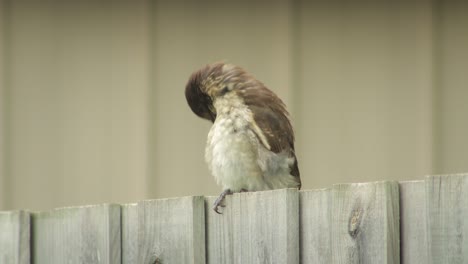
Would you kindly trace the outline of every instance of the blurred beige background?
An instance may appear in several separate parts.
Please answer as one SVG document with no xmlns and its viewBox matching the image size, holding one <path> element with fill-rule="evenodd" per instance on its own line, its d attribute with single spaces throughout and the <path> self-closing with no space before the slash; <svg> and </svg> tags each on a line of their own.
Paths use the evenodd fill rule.
<svg viewBox="0 0 468 264">
<path fill-rule="evenodd" d="M 203 159 L 205 140 L 211 124 L 196 117 L 186 105 L 184 87 L 190 73 L 207 63 L 223 60 L 243 66 L 283 98 L 292 114 L 297 136 L 297 150 L 304 189 L 327 187 L 342 182 L 421 179 L 426 174 L 468 172 L 468 2 L 433 0 L 394 1 L 390 0 L 358 1 L 337 0 L 329 1 L 105 1 L 48 1 L 0 0 L 0 209 L 26 208 L 40 210 L 61 206 L 108 202 L 122 203 L 151 198 L 193 195 L 216 195 L 221 191 L 208 171 Z"/>
</svg>

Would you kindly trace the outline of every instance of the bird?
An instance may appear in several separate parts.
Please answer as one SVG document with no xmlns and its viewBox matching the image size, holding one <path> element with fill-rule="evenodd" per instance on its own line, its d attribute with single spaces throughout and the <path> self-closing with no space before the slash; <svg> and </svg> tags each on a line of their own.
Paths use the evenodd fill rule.
<svg viewBox="0 0 468 264">
<path fill-rule="evenodd" d="M 241 67 L 232 64 L 221 62 L 216 62 L 202 67 L 191 74 L 185 88 L 185 96 L 188 104 L 193 113 L 202 118 L 213 122 L 208 134 L 205 150 L 205 160 L 211 173 L 223 190 L 212 206 L 216 213 L 220 214 L 220 207 L 224 207 L 225 196 L 238 192 L 248 192 L 287 188 L 301 188 L 301 180 L 294 145 L 295 137 L 289 114 L 283 101 L 260 81 Z"/>
</svg>

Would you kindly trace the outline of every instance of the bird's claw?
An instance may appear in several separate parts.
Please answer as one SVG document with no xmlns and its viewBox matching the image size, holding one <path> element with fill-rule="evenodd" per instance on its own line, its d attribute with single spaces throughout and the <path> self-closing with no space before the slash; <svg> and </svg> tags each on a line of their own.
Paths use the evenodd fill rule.
<svg viewBox="0 0 468 264">
<path fill-rule="evenodd" d="M 223 214 L 219 211 L 219 207 L 225 207 L 225 205 L 223 203 L 226 195 L 228 195 L 232 194 L 231 190 L 227 189 L 226 191 L 225 189 L 215 201 L 213 205 L 213 209 L 216 213 L 221 214 Z"/>
<path fill-rule="evenodd" d="M 222 214 L 218 209 L 219 205 L 215 205 L 214 204 L 213 209 L 217 214 Z"/>
</svg>

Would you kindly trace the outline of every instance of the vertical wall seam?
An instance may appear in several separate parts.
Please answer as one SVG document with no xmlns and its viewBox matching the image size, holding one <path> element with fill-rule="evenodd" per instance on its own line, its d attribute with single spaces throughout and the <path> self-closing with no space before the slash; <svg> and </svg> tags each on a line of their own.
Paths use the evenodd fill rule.
<svg viewBox="0 0 468 264">
<path fill-rule="evenodd" d="M 2 161 L 3 165 L 2 169 L 3 179 L 3 190 L 2 190 L 4 202 L 4 209 L 11 209 L 12 205 L 11 188 L 12 190 L 11 173 L 11 128 L 12 130 L 11 121 L 11 74 L 12 70 L 11 47 L 12 38 L 11 29 L 11 1 L 8 0 L 3 1 L 2 15 L 3 49 L 2 51 L 3 55 L 2 59 L 3 69 L 3 87 L 2 108 L 3 131 L 1 140 L 2 142 Z"/>
<path fill-rule="evenodd" d="M 157 95 L 155 80 L 156 54 L 155 48 L 156 42 L 156 12 L 158 1 L 148 1 L 148 24 L 148 35 L 149 33 L 148 54 L 149 59 L 148 66 L 148 74 L 147 105 L 147 145 L 146 156 L 147 160 L 146 165 L 147 168 L 146 173 L 146 186 L 145 195 L 151 197 L 156 196 L 155 189 L 158 175 L 156 175 L 157 170 L 155 169 L 158 164 L 155 153 L 156 153 L 157 137 L 156 133 L 157 131 L 156 127 L 157 123 L 155 111 L 155 99 Z"/>
<path fill-rule="evenodd" d="M 432 53 L 432 91 L 431 89 L 432 96 L 431 100 L 432 108 L 431 106 L 432 124 L 432 167 L 432 173 L 441 173 L 443 166 L 440 154 L 442 150 L 442 134 L 443 132 L 441 126 L 441 113 L 443 100 L 441 91 L 442 75 L 441 61 L 442 51 L 441 44 L 442 12 L 440 9 L 442 8 L 442 4 L 440 0 L 432 0 Z"/>
<path fill-rule="evenodd" d="M 301 32 L 301 0 L 289 0 L 290 8 L 290 48 L 290 68 L 289 72 L 290 76 L 290 86 L 289 90 L 291 91 L 290 100 L 291 104 L 290 107 L 292 114 L 292 121 L 295 129 L 296 147 L 295 146 L 296 152 L 305 153 L 301 146 L 299 146 L 298 142 L 302 142 L 303 136 L 302 131 L 304 127 L 302 123 L 303 119 L 302 106 L 302 102 L 301 98 L 303 93 L 301 68 L 302 67 L 301 52 L 301 38 L 300 40 Z M 298 159 L 299 168 L 301 163 L 300 156 Z M 301 186 L 305 186 L 303 182 Z"/>
<path fill-rule="evenodd" d="M 302 120 L 301 109 L 301 97 L 302 89 L 301 85 L 302 83 L 300 77 L 301 77 L 300 70 L 301 66 L 300 53 L 301 47 L 300 34 L 301 26 L 300 28 L 301 20 L 300 7 L 301 3 L 300 0 L 290 0 L 290 44 L 290 74 L 291 80 L 290 85 L 291 85 L 290 89 L 292 92 L 291 97 L 293 117 L 294 121 L 296 127 L 300 127 L 299 121 Z"/>
</svg>

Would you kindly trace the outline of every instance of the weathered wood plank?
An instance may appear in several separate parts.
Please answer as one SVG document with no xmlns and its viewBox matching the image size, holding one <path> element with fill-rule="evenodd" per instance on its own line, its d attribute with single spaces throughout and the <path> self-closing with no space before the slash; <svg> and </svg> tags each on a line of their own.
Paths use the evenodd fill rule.
<svg viewBox="0 0 468 264">
<path fill-rule="evenodd" d="M 200 263 L 205 263 L 205 224 L 204 201 L 203 197 L 197 196 L 195 197 L 186 197 L 167 199 L 163 199 L 142 201 L 132 205 L 124 205 L 122 213 L 122 222 L 123 240 L 123 263 L 151 263 L 190 263 L 195 264 Z"/>
<path fill-rule="evenodd" d="M 399 195 L 397 182 L 377 182 L 375 183 L 341 184 L 333 186 L 332 193 L 331 231 L 332 237 L 332 263 L 390 263 L 395 264 L 400 263 L 399 240 Z"/>
<path fill-rule="evenodd" d="M 136 203 L 131 204 L 125 204 L 121 205 L 121 221 L 122 243 L 122 263 L 137 263 L 138 257 L 138 207 Z"/>
<path fill-rule="evenodd" d="M 331 189 L 324 189 L 320 190 L 309 190 L 300 192 L 300 233 L 301 245 L 300 249 L 301 253 L 301 263 L 306 264 L 327 263 L 331 263 Z"/>
<path fill-rule="evenodd" d="M 457 175 L 435 176 L 428 176 L 426 179 L 427 207 L 429 255 L 429 263 L 446 264 L 455 264 L 468 263 L 468 174 L 459 174 Z"/>
<path fill-rule="evenodd" d="M 425 181 L 408 181 L 408 182 L 399 182 L 400 192 L 400 235 L 401 241 L 400 246 L 401 260 L 402 264 L 424 264 L 429 263 L 428 253 L 427 232 L 426 195 Z"/>
<path fill-rule="evenodd" d="M 109 264 L 120 263 L 121 259 L 120 205 L 113 205 L 105 204 L 89 206 L 62 208 L 46 212 L 32 213 L 32 235 L 33 261 L 37 264 L 86 263 L 90 264 L 94 263 Z"/>
<path fill-rule="evenodd" d="M 222 215 L 215 213 L 211 207 L 216 197 L 206 197 L 207 239 L 207 253 L 208 263 L 218 264 L 237 263 L 247 264 L 252 263 L 299 263 L 299 198 L 298 191 L 293 189 L 285 189 L 273 191 L 238 193 L 226 197 L 225 206 Z"/>
<path fill-rule="evenodd" d="M 0 264 L 30 264 L 30 250 L 29 246 L 30 236 L 30 217 L 29 213 L 22 211 L 9 211 L 5 212 L 0 212 Z"/>
</svg>

